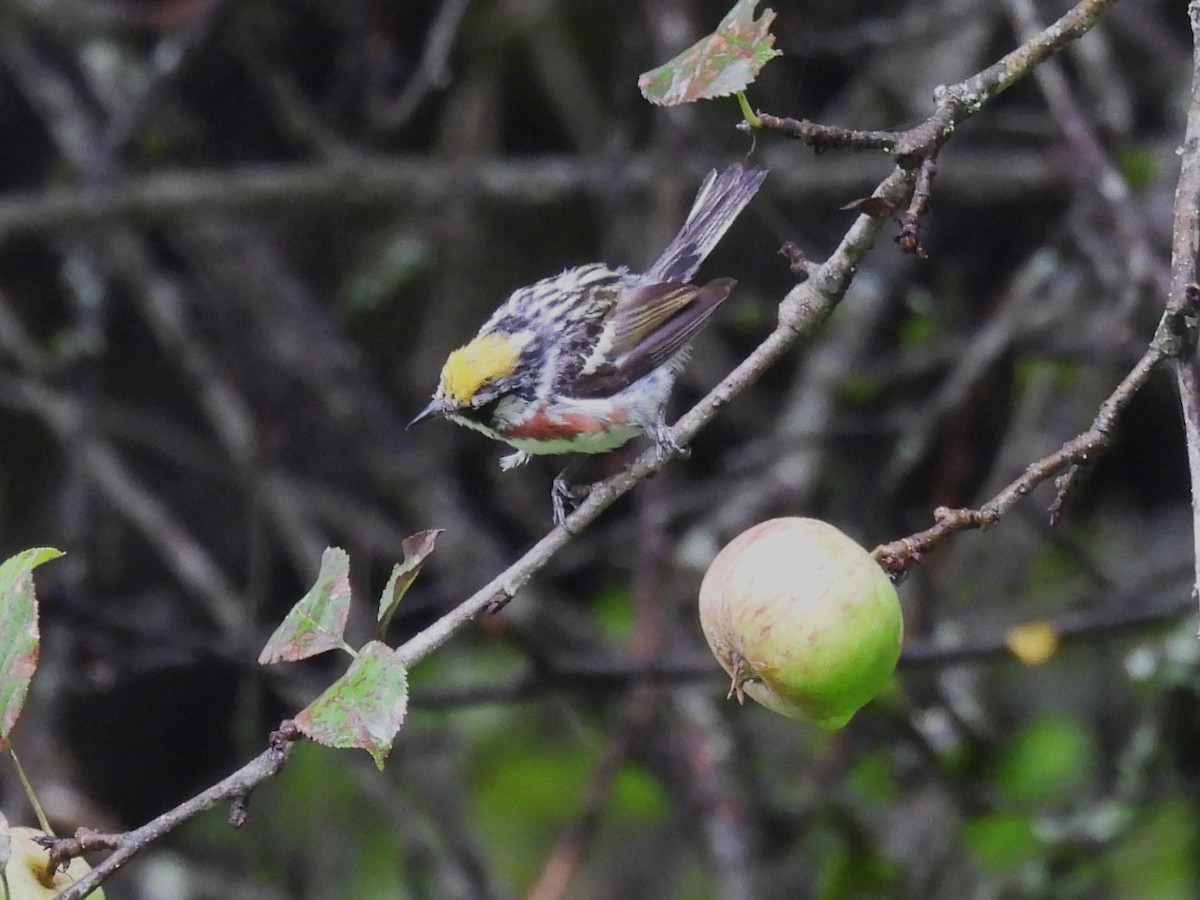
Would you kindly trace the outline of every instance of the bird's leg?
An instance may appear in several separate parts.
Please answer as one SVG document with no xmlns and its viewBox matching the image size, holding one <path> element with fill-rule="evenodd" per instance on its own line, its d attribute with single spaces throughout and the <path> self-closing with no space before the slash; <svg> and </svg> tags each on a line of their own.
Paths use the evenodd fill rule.
<svg viewBox="0 0 1200 900">
<path fill-rule="evenodd" d="M 567 466 L 553 481 L 552 489 L 553 520 L 555 525 L 562 525 L 565 521 L 568 513 L 566 505 L 570 504 L 571 512 L 585 498 L 590 488 L 586 486 L 579 486 L 573 487 L 568 483 L 567 479 L 576 473 L 584 461 L 582 457 L 576 457 L 569 462 Z"/>
<path fill-rule="evenodd" d="M 665 408 L 658 415 L 650 434 L 655 444 L 657 458 L 660 462 L 670 457 L 685 459 L 689 457 L 691 453 L 690 448 L 680 445 L 673 439 L 670 428 L 666 423 L 666 413 Z"/>
</svg>

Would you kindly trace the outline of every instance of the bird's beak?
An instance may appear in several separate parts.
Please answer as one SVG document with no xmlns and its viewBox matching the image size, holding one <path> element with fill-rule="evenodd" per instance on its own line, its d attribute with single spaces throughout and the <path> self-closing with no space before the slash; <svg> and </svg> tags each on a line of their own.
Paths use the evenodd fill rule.
<svg viewBox="0 0 1200 900">
<path fill-rule="evenodd" d="M 435 397 L 430 403 L 419 412 L 406 426 L 406 430 L 417 424 L 430 418 L 443 413 L 443 404 Z"/>
</svg>

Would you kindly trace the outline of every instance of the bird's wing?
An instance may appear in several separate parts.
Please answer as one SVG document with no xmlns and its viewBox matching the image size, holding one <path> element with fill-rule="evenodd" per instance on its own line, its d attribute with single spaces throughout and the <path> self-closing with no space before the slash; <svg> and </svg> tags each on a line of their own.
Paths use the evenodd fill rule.
<svg viewBox="0 0 1200 900">
<path fill-rule="evenodd" d="M 593 397 L 613 394 L 663 365 L 688 345 L 716 309 L 729 295 L 736 281 L 729 278 L 720 278 L 701 286 L 676 282 L 657 283 L 632 288 L 618 301 L 604 324 L 604 328 L 591 358 L 585 361 L 580 372 L 564 384 L 564 389 L 574 396 Z"/>
</svg>

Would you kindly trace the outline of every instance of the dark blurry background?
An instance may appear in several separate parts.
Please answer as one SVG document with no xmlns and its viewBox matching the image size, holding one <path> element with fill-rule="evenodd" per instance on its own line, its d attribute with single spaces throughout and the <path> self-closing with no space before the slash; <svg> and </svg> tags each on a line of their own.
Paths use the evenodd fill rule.
<svg viewBox="0 0 1200 900">
<path fill-rule="evenodd" d="M 903 585 L 908 657 L 893 689 L 835 734 L 723 701 L 727 683 L 703 646 L 693 606 L 702 571 L 721 544 L 752 523 L 778 513 L 825 517 L 870 547 L 929 525 L 935 506 L 977 504 L 1091 422 L 1098 406 L 1142 353 L 1164 303 L 1172 199 L 1189 93 L 1190 39 L 1183 3 L 1121 0 L 1097 30 L 965 124 L 944 150 L 922 236 L 928 260 L 900 253 L 889 225 L 833 319 L 697 437 L 692 456 L 642 485 L 558 556 L 501 615 L 482 620 L 413 670 L 413 706 L 383 775 L 362 755 L 301 746 L 281 778 L 258 791 L 240 833 L 211 812 L 112 881 L 110 898 L 412 898 L 1189 897 L 1198 895 L 1200 702 L 1187 475 L 1173 383 L 1159 372 L 1123 418 L 1118 441 L 1049 530 L 1044 485 L 991 531 L 963 534 L 924 561 Z M 134 826 L 205 787 L 261 749 L 270 728 L 337 676 L 342 658 L 264 673 L 253 663 L 268 633 L 311 582 L 326 544 L 348 549 L 360 602 L 350 633 L 362 639 L 402 537 L 428 527 L 447 529 L 393 628 L 401 641 L 490 579 L 548 529 L 553 459 L 501 474 L 502 447 L 444 422 L 403 430 L 434 388 L 441 363 L 513 288 L 587 260 L 645 266 L 680 224 L 702 175 L 752 152 L 732 99 L 665 111 L 641 100 L 635 79 L 714 27 L 728 7 L 708 0 L 343 0 L 0 0 L 0 555 L 49 544 L 69 554 L 37 571 L 43 618 L 42 664 L 15 739 L 57 828 Z M 750 91 L 759 109 L 856 128 L 903 128 L 929 115 L 933 90 L 980 70 L 1016 45 L 1030 15 L 1047 24 L 1067 3 L 985 0 L 776 2 L 779 58 Z M 793 278 L 777 249 L 786 240 L 823 260 L 854 218 L 840 207 L 869 193 L 891 168 L 884 154 L 822 153 L 762 135 L 750 158 L 772 170 L 763 190 L 700 273 L 740 281 L 675 392 L 676 413 L 701 396 L 767 334 Z M 1003 650 L 1009 628 L 1045 617 L 1064 640 L 1049 663 L 1027 667 Z M 0 766 L 3 812 L 30 819 L 10 768 Z M 636 448 L 588 462 L 583 479 L 614 473 Z"/>
</svg>

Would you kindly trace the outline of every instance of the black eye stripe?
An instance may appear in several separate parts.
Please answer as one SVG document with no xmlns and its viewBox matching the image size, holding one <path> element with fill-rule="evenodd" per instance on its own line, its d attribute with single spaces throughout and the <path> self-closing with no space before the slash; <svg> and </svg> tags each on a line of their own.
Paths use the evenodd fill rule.
<svg viewBox="0 0 1200 900">
<path fill-rule="evenodd" d="M 461 417 L 486 424 L 490 423 L 495 413 L 499 403 L 502 397 L 498 396 L 478 407 L 470 406 L 464 407 L 456 412 Z"/>
</svg>

